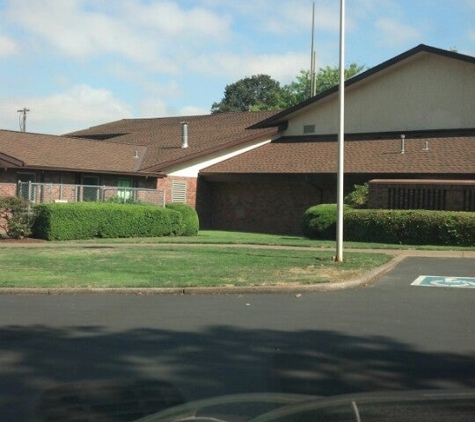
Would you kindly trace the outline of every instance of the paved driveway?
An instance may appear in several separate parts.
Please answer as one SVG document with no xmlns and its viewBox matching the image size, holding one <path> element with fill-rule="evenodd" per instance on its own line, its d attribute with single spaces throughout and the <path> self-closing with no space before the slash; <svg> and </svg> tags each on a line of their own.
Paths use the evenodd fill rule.
<svg viewBox="0 0 475 422">
<path fill-rule="evenodd" d="M 413 257 L 405 259 L 377 283 L 350 290 L 321 293 L 254 295 L 171 296 L 77 295 L 60 296 L 0 295 L 0 413 L 2 421 L 43 421 L 47 416 L 55 420 L 51 411 L 66 399 L 103 404 L 109 400 L 123 404 L 125 397 L 154 395 L 161 398 L 155 405 L 230 393 L 268 391 L 294 392 L 327 395 L 351 392 L 450 387 L 475 387 L 475 289 L 448 289 L 410 286 L 411 282 L 421 274 L 456 276 L 474 276 L 475 262 L 470 259 Z M 135 411 L 140 402 L 136 400 L 130 404 Z"/>
</svg>

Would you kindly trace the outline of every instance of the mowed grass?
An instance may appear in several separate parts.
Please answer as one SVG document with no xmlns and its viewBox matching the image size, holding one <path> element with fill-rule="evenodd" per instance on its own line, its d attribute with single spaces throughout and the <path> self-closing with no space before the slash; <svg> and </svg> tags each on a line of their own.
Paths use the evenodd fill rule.
<svg viewBox="0 0 475 422">
<path fill-rule="evenodd" d="M 328 283 L 349 279 L 387 262 L 391 259 L 390 255 L 376 253 L 345 253 L 345 262 L 337 263 L 331 259 L 335 252 L 306 249 L 279 249 L 226 246 L 138 244 L 121 244 L 103 245 L 96 243 L 86 243 L 73 245 L 63 244 L 52 247 L 1 247 L 0 252 L 0 287 L 56 288 L 69 287 L 116 287 L 154 287 L 159 288 L 186 287 L 241 286 L 262 286 Z"/>
<path fill-rule="evenodd" d="M 211 244 L 228 245 L 242 244 L 253 245 L 286 246 L 297 247 L 330 248 L 336 249 L 336 240 L 313 240 L 300 236 L 278 235 L 256 233 L 232 232 L 213 230 L 201 230 L 197 236 L 140 238 L 102 239 L 75 241 L 72 243 L 95 244 L 199 244 L 207 245 Z M 388 244 L 380 243 L 356 242 L 344 241 L 344 249 L 399 249 L 440 250 L 473 250 L 473 247 L 463 247 L 423 245 Z"/>
</svg>

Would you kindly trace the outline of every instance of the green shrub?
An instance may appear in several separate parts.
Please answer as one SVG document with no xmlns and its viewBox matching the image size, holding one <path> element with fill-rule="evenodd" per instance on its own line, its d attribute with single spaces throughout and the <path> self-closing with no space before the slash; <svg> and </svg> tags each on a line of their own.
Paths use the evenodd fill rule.
<svg viewBox="0 0 475 422">
<path fill-rule="evenodd" d="M 129 204 L 146 206 L 153 205 L 157 206 L 157 205 L 153 203 L 135 199 L 131 197 L 129 198 L 124 198 L 117 196 L 109 198 L 106 202 L 108 203 L 121 204 Z"/>
<path fill-rule="evenodd" d="M 369 185 L 370 184 L 366 183 L 362 185 L 354 184 L 354 190 L 344 198 L 344 203 L 354 208 L 358 209 L 363 208 L 367 208 L 367 205 L 369 197 Z"/>
<path fill-rule="evenodd" d="M 182 217 L 182 224 L 183 224 L 181 232 L 179 235 L 188 236 L 194 236 L 198 234 L 199 228 L 199 218 L 197 213 L 195 209 L 190 206 L 186 204 L 180 203 L 170 203 L 166 205 L 166 208 L 176 211 L 180 213 Z"/>
<path fill-rule="evenodd" d="M 36 206 L 38 216 L 33 227 L 35 237 L 50 240 L 65 240 L 90 239 L 98 237 L 107 238 L 132 237 L 151 237 L 175 235 L 182 231 L 182 217 L 180 213 L 173 210 L 155 206 L 139 206 L 134 205 L 106 203 L 94 203 L 47 204 L 43 204 Z"/>
<path fill-rule="evenodd" d="M 322 204 L 309 208 L 304 214 L 301 223 L 301 227 L 303 235 L 312 239 L 331 239 L 336 237 L 337 213 L 337 204 Z M 348 208 L 346 205 L 344 209 Z"/>
<path fill-rule="evenodd" d="M 30 236 L 35 217 L 35 215 L 28 200 L 12 196 L 8 196 L 0 198 L 0 227 L 5 230 L 8 237 L 15 239 L 21 239 Z"/>
<path fill-rule="evenodd" d="M 353 241 L 400 244 L 462 246 L 475 246 L 475 213 L 417 210 L 353 210 L 344 214 L 344 236 L 346 240 Z"/>
</svg>

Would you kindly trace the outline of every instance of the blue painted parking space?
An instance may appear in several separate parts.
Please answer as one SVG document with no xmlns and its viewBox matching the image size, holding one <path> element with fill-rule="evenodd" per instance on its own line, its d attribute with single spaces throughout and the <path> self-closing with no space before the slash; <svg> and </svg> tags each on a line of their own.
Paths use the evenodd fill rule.
<svg viewBox="0 0 475 422">
<path fill-rule="evenodd" d="M 465 288 L 475 288 L 475 277 L 455 277 L 439 276 L 421 275 L 415 280 L 411 284 L 412 286 L 433 287 Z"/>
</svg>

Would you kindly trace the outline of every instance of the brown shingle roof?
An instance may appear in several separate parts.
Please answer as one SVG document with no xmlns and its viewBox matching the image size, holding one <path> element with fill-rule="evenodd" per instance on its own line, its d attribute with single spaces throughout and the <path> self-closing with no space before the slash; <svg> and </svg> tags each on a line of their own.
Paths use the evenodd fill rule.
<svg viewBox="0 0 475 422">
<path fill-rule="evenodd" d="M 401 144 L 400 137 L 382 138 L 345 140 L 345 173 L 363 174 L 377 173 L 381 174 L 408 173 L 441 174 L 466 174 L 473 178 L 475 174 L 475 133 L 470 136 L 436 136 L 412 138 L 406 133 L 405 154 L 400 154 Z M 234 174 L 249 173 L 289 174 L 296 173 L 337 173 L 337 140 L 333 139 L 313 139 L 282 138 L 257 149 L 201 170 L 201 174 L 230 173 Z M 425 150 L 427 140 L 428 150 Z"/>
<path fill-rule="evenodd" d="M 251 129 L 246 129 L 259 121 L 273 116 L 277 111 L 266 111 L 264 112 L 249 112 L 221 113 L 206 115 L 140 119 L 126 119 L 67 134 L 70 137 L 83 137 L 97 139 L 109 139 L 114 142 L 147 146 L 147 153 L 142 164 L 142 169 L 149 169 L 162 170 L 171 165 L 183 162 L 256 139 L 268 138 L 277 133 L 277 128 Z M 181 121 L 188 121 L 188 142 L 189 146 L 186 150 L 181 148 Z"/>
<path fill-rule="evenodd" d="M 0 158 L 14 166 L 47 169 L 57 169 L 73 171 L 130 174 L 135 174 L 139 170 L 142 158 L 146 152 L 146 147 L 120 144 L 83 139 L 72 139 L 59 136 L 0 130 Z"/>
</svg>

